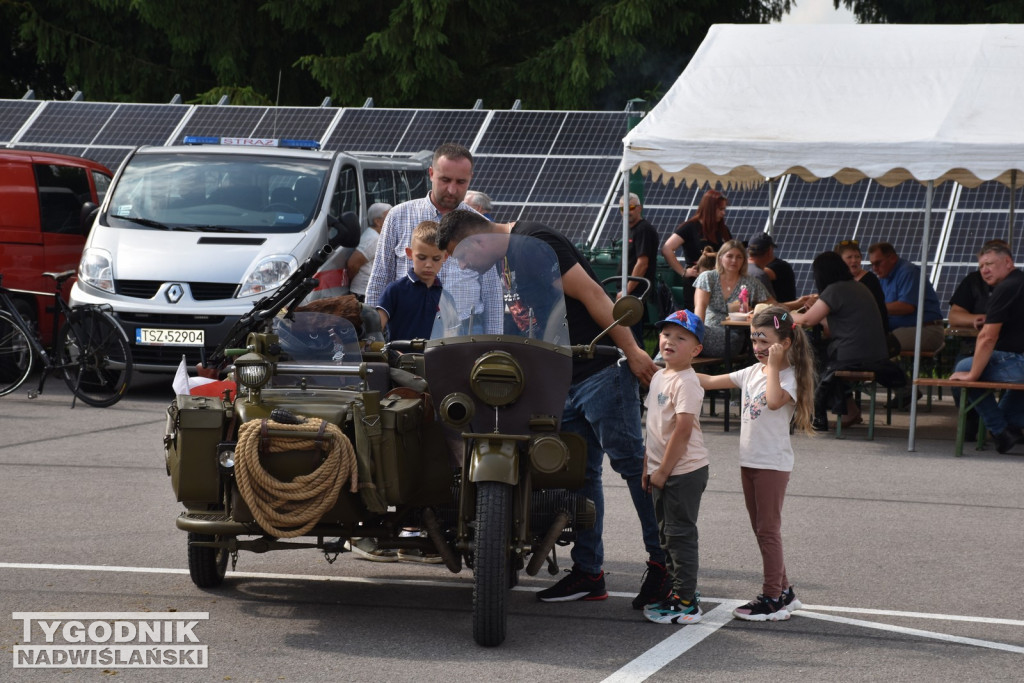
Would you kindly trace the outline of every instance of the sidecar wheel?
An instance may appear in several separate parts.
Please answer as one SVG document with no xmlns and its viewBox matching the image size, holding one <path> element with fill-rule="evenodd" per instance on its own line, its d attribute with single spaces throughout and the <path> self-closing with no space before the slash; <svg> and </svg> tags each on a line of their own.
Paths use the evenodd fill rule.
<svg viewBox="0 0 1024 683">
<path fill-rule="evenodd" d="M 222 539 L 223 537 L 189 532 L 188 537 L 188 562 L 190 577 L 196 586 L 202 588 L 213 588 L 219 586 L 223 582 L 230 553 L 226 548 L 197 547 L 192 545 L 193 541 L 209 542 Z"/>
<path fill-rule="evenodd" d="M 511 488 L 505 484 L 490 482 L 476 484 L 477 498 L 475 530 L 473 542 L 474 558 L 473 627 L 475 641 L 482 646 L 497 646 L 505 640 L 507 621 L 507 598 L 510 582 L 509 540 Z"/>
</svg>

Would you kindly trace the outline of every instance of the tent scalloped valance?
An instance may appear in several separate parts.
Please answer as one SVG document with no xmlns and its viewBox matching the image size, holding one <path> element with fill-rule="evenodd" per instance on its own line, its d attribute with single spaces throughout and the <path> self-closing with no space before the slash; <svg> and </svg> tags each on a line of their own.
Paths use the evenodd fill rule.
<svg viewBox="0 0 1024 683">
<path fill-rule="evenodd" d="M 651 178 L 653 182 L 669 183 L 674 182 L 677 187 L 701 187 L 706 184 L 714 188 L 718 183 L 726 190 L 737 189 L 741 190 L 754 189 L 769 179 L 752 166 L 744 165 L 733 168 L 725 175 L 714 173 L 702 164 L 692 164 L 676 172 L 667 172 L 655 162 L 645 161 L 637 164 L 631 169 Z M 788 168 L 782 175 L 793 174 L 808 182 L 813 182 L 825 177 L 831 177 L 843 184 L 853 184 L 869 177 L 863 172 L 852 168 L 843 168 L 825 176 L 818 176 L 800 165 Z M 974 188 L 987 181 L 964 169 L 952 169 L 934 180 L 935 186 L 951 180 L 965 187 Z M 916 179 L 907 169 L 894 168 L 872 180 L 885 187 L 892 187 L 909 180 L 926 184 L 927 180 Z M 1021 175 L 1014 178 L 1014 172 L 1009 170 L 992 179 L 1008 187 L 1020 186 Z"/>
</svg>

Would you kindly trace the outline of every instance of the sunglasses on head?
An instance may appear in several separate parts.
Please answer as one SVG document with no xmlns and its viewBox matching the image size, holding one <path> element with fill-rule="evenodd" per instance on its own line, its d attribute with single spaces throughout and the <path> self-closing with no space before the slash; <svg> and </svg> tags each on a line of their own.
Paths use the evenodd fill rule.
<svg viewBox="0 0 1024 683">
<path fill-rule="evenodd" d="M 841 247 L 846 246 L 850 246 L 859 247 L 859 240 L 843 240 L 837 244 Z"/>
</svg>

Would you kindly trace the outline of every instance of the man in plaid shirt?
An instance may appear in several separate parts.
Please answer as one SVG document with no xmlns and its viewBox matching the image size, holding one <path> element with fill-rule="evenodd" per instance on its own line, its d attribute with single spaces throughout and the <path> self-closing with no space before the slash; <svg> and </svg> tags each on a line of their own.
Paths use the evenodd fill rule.
<svg viewBox="0 0 1024 683">
<path fill-rule="evenodd" d="M 440 221 L 442 216 L 455 209 L 472 209 L 464 200 L 473 173 L 473 159 L 469 150 L 459 144 L 447 143 L 437 148 L 428 172 L 432 188 L 426 197 L 405 202 L 394 207 L 387 215 L 380 236 L 365 299 L 367 305 L 376 306 L 385 287 L 392 282 L 406 276 L 413 263 L 405 256 L 405 248 L 409 245 L 413 229 L 423 220 Z M 443 264 L 439 275 L 443 289 L 452 296 L 467 333 L 498 334 L 502 332 L 502 290 L 497 270 L 493 268 L 483 275 L 471 270 L 461 270 L 455 261 L 450 259 Z"/>
</svg>

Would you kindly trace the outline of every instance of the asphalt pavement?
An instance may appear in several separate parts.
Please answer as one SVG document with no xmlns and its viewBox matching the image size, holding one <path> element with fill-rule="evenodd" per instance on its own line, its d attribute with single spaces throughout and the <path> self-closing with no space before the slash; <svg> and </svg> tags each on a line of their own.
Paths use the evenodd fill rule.
<svg viewBox="0 0 1024 683">
<path fill-rule="evenodd" d="M 738 431 L 723 432 L 718 418 L 702 421 L 713 464 L 699 519 L 704 622 L 684 627 L 649 624 L 629 605 L 644 571 L 642 543 L 624 482 L 606 469 L 606 566 L 609 599 L 602 602 L 543 604 L 533 594 L 555 580 L 545 574 L 522 578 L 511 596 L 508 637 L 502 646 L 484 649 L 474 644 L 471 632 L 471 575 L 435 566 L 369 563 L 343 553 L 332 565 L 316 550 L 242 555 L 221 589 L 200 590 L 188 579 L 185 534 L 173 526 L 179 512 L 164 467 L 161 438 L 171 393 L 168 376 L 142 376 L 123 401 L 106 410 L 79 405 L 72 411 L 67 390 L 51 379 L 42 397 L 29 401 L 23 392 L 0 398 L 0 519 L 0 679 L 16 681 L 119 680 L 162 681 L 445 681 L 460 680 L 683 681 L 820 681 L 1021 680 L 1024 652 L 1021 569 L 1024 565 L 1024 456 L 967 449 L 963 458 L 952 457 L 952 403 L 947 396 L 921 419 L 915 452 L 907 452 L 906 413 L 868 442 L 864 426 L 849 430 L 847 438 L 793 436 L 797 457 L 783 516 L 787 571 L 805 608 L 783 623 L 749 623 L 731 619 L 731 608 L 754 597 L 760 588 L 760 559 L 744 508 L 737 464 Z M 27 643 L 20 614 L 41 612 L 208 613 L 193 629 L 207 653 L 206 669 L 104 667 L 14 668 L 16 646 L 40 645 L 43 631 L 33 630 Z M 566 570 L 568 553 L 558 553 Z"/>
</svg>

